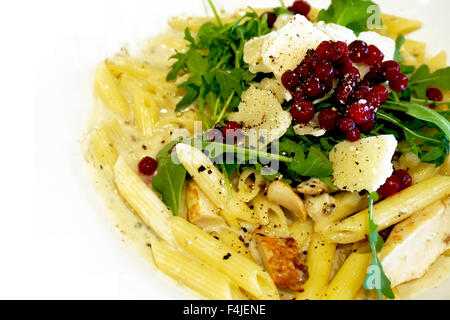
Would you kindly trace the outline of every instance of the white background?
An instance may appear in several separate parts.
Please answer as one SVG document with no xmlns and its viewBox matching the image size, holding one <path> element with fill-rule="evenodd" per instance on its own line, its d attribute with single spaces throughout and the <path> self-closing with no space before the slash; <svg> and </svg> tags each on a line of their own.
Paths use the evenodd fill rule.
<svg viewBox="0 0 450 320">
<path fill-rule="evenodd" d="M 166 18 L 181 13 L 201 14 L 205 11 L 201 0 L 103 0 L 23 1 L 3 1 L 0 9 L 1 73 L 0 79 L 1 107 L 0 131 L 2 144 L 0 178 L 1 195 L 0 220 L 0 298 L 56 298 L 167 299 L 192 298 L 190 294 L 177 287 L 163 275 L 157 273 L 130 248 L 120 241 L 120 237 L 94 189 L 82 158 L 80 144 L 92 104 L 92 79 L 96 64 L 105 57 L 119 50 L 125 43 L 139 43 L 165 26 Z M 417 18 L 425 22 L 424 28 L 414 36 L 428 41 L 431 51 L 449 50 L 447 16 L 450 2 L 443 0 L 389 1 L 379 1 L 384 11 Z M 247 1 L 227 0 L 227 5 L 239 6 L 258 3 L 260 7 L 277 1 Z M 311 5 L 320 6 L 329 1 L 310 0 Z"/>
</svg>

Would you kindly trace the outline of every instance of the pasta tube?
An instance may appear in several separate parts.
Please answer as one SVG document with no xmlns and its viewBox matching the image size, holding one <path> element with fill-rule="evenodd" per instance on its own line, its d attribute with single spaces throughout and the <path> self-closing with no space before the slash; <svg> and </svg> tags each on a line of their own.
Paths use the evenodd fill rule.
<svg viewBox="0 0 450 320">
<path fill-rule="evenodd" d="M 291 224 L 289 227 L 290 236 L 295 239 L 300 252 L 306 251 L 307 250 L 310 243 L 313 232 L 313 222 L 310 218 L 305 221 L 297 221 Z"/>
<path fill-rule="evenodd" d="M 254 262 L 240 254 L 220 241 L 180 217 L 171 217 L 172 232 L 178 244 L 188 252 L 209 265 L 213 268 L 227 275 L 233 282 L 246 291 L 253 297 L 259 299 L 279 299 L 279 295 L 276 287 L 270 275 Z"/>
<path fill-rule="evenodd" d="M 335 207 L 333 211 L 328 215 L 321 215 L 321 218 L 316 221 L 314 225 L 314 232 L 321 232 L 325 230 L 333 225 L 337 222 L 355 213 L 368 207 L 367 195 L 360 196 L 358 192 L 343 192 L 333 196 L 335 203 L 334 202 Z"/>
<path fill-rule="evenodd" d="M 309 278 L 304 286 L 304 292 L 297 294 L 296 299 L 299 300 L 316 300 L 320 299 L 322 293 L 328 284 L 331 270 L 333 265 L 336 248 L 336 244 L 332 243 L 326 242 L 319 233 L 315 233 L 312 237 L 311 243 L 308 251 L 306 264 L 308 268 Z"/>
<path fill-rule="evenodd" d="M 127 101 L 120 90 L 117 83 L 115 79 L 106 66 L 104 62 L 98 66 L 95 77 L 95 87 L 96 91 L 106 106 L 110 109 L 116 114 L 122 118 L 128 119 L 130 115 L 130 107 Z"/>
<path fill-rule="evenodd" d="M 450 195 L 450 177 L 443 176 L 439 176 L 424 181 L 408 188 L 397 194 L 378 203 L 373 208 L 373 215 L 375 223 L 379 226 L 379 230 L 381 231 L 409 217 L 416 212 L 421 210 L 430 204 L 438 200 L 446 197 Z M 369 225 L 368 208 L 330 227 L 323 235 L 329 241 L 344 244 L 356 242 L 367 237 Z"/>
<path fill-rule="evenodd" d="M 171 247 L 166 243 L 162 241 L 154 241 L 151 243 L 154 260 L 157 266 L 162 271 L 205 297 L 205 298 L 215 300 L 242 300 L 246 299 L 239 289 L 228 277 L 206 265 L 189 257 L 183 253 Z"/>
<path fill-rule="evenodd" d="M 230 195 L 225 184 L 225 178 L 222 173 L 218 170 L 207 156 L 201 151 L 193 147 L 186 144 L 177 144 L 176 149 L 178 158 L 182 164 L 200 188 L 207 196 L 214 205 L 221 210 L 221 213 L 228 224 L 233 227 L 240 229 L 237 220 L 241 220 L 252 223 L 257 223 L 258 221 L 253 211 L 242 201 L 236 198 L 236 191 L 232 190 Z"/>
<path fill-rule="evenodd" d="M 349 300 L 353 299 L 361 288 L 365 278 L 367 269 L 371 259 L 371 253 L 366 253 L 362 254 L 358 253 L 352 253 L 346 260 L 325 291 L 322 296 L 322 299 L 329 300 Z"/>
<path fill-rule="evenodd" d="M 105 126 L 105 123 L 101 123 L 95 132 L 91 144 L 90 149 L 90 153 L 93 158 L 95 163 L 100 166 L 100 167 L 108 178 L 108 180 L 113 181 L 113 170 L 116 162 L 118 158 L 118 154 L 108 134 L 107 129 Z"/>
<path fill-rule="evenodd" d="M 123 157 L 119 157 L 114 170 L 115 176 L 115 181 L 119 192 L 122 196 L 135 211 L 144 222 L 148 226 L 162 239 L 166 240 L 170 243 L 174 243 L 174 238 L 170 229 L 169 218 L 173 215 L 167 207 L 160 199 L 142 180 L 137 174 L 125 161 Z"/>
</svg>

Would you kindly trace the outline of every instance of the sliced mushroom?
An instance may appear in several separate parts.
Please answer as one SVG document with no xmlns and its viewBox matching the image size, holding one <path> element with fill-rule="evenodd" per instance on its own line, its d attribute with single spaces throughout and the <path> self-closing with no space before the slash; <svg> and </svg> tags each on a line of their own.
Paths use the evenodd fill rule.
<svg viewBox="0 0 450 320">
<path fill-rule="evenodd" d="M 329 193 L 331 190 L 326 184 L 319 179 L 317 178 L 310 178 L 312 179 L 303 182 L 297 186 L 297 192 L 301 194 L 312 195 L 317 195 L 321 194 L 325 192 Z"/>
<path fill-rule="evenodd" d="M 332 196 L 326 193 L 320 195 L 314 196 L 316 195 L 305 195 L 305 207 L 309 216 L 312 218 L 315 223 L 317 223 L 324 218 L 328 216 L 335 210 L 336 206 L 336 200 Z"/>
<path fill-rule="evenodd" d="M 203 229 L 209 229 L 214 226 L 219 226 L 225 222 L 219 214 L 218 215 L 218 210 L 211 202 L 207 197 L 200 189 L 195 182 L 191 181 L 187 183 L 186 192 L 187 212 L 188 220 L 192 223 L 198 226 Z"/>
<path fill-rule="evenodd" d="M 289 185 L 284 182 L 278 180 L 272 182 L 269 186 L 267 192 L 267 196 L 269 200 L 289 210 L 298 216 L 298 218 L 304 221 L 307 217 L 307 212 L 304 205 L 303 201 L 294 191 Z"/>
</svg>

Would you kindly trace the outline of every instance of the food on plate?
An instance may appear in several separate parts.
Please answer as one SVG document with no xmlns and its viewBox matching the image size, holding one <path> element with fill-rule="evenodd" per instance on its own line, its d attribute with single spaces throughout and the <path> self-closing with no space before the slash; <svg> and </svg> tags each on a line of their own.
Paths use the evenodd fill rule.
<svg viewBox="0 0 450 320">
<path fill-rule="evenodd" d="M 450 110 L 450 72 L 445 51 L 432 56 L 427 53 L 425 43 L 408 39 L 406 35 L 422 26 L 421 22 L 386 14 L 373 1 L 351 0 L 333 0 L 328 8 L 319 10 L 302 0 L 274 8 L 239 10 L 232 14 L 218 11 L 208 0 L 215 17 L 174 17 L 169 22 L 169 30 L 151 39 L 149 45 L 136 55 L 126 49 L 100 63 L 95 76 L 95 89 L 98 99 L 94 112 L 94 124 L 86 142 L 86 159 L 92 166 L 96 183 L 107 199 L 121 233 L 162 271 L 207 299 L 400 299 L 411 297 L 411 288 L 437 285 L 436 279 L 447 277 L 450 243 L 450 171 L 449 166 Z"/>
</svg>

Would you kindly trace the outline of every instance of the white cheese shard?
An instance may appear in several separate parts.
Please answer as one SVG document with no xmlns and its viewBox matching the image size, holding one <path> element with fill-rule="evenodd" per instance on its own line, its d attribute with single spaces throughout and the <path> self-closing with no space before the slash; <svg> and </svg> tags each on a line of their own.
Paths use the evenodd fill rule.
<svg viewBox="0 0 450 320">
<path fill-rule="evenodd" d="M 328 39 L 334 41 L 342 41 L 348 44 L 349 44 L 354 41 L 358 39 L 357 38 L 353 31 L 343 26 L 332 23 L 327 23 L 327 24 L 322 21 L 315 23 L 315 27 L 317 28 L 327 35 Z"/>
<path fill-rule="evenodd" d="M 252 86 L 242 94 L 242 100 L 239 106 L 239 111 L 229 115 L 228 120 L 237 122 L 242 125 L 243 132 L 249 139 L 245 142 L 251 147 L 260 148 L 283 136 L 287 131 L 291 124 L 292 118 L 289 112 L 283 110 L 281 105 L 272 92 L 265 90 L 258 89 L 254 86 Z"/>
<path fill-rule="evenodd" d="M 290 15 L 278 17 L 277 30 L 265 36 L 254 38 L 246 43 L 244 49 L 244 61 L 250 65 L 250 71 L 254 73 L 261 72 L 268 73 L 273 72 L 279 81 L 284 72 L 288 70 L 293 70 L 304 58 L 308 50 L 312 49 L 316 49 L 321 42 L 330 40 L 337 41 L 342 41 L 348 44 L 358 39 L 364 41 L 368 44 L 376 45 L 385 55 L 385 60 L 393 60 L 395 51 L 395 41 L 389 38 L 372 31 L 366 32 L 362 32 L 357 38 L 352 30 L 336 24 L 319 22 L 314 24 L 301 15 L 296 15 L 286 22 Z"/>
<path fill-rule="evenodd" d="M 346 191 L 359 191 L 366 190 L 371 192 L 376 190 L 393 174 L 393 166 L 391 162 L 397 146 L 397 141 L 393 135 L 383 135 L 379 136 L 365 138 L 355 142 L 344 141 L 336 145 L 330 153 L 329 158 L 333 165 L 334 172 L 333 175 L 333 182 L 339 188 Z"/>
<path fill-rule="evenodd" d="M 319 113 L 316 113 L 314 117 L 309 123 L 305 124 L 296 124 L 293 128 L 296 134 L 299 135 L 309 135 L 313 136 L 318 137 L 322 136 L 326 134 L 326 130 L 320 128 L 318 117 Z"/>
<path fill-rule="evenodd" d="M 263 68 L 259 65 L 262 63 L 268 72 L 273 72 L 277 79 L 281 79 L 281 77 L 285 71 L 294 69 L 304 58 L 309 49 L 315 49 L 321 42 L 329 39 L 325 34 L 317 28 L 305 17 L 301 15 L 295 15 L 284 27 L 265 36 L 264 44 L 258 42 L 261 37 L 248 41 L 244 48 L 244 61 L 250 65 L 250 71 L 259 70 Z"/>
<path fill-rule="evenodd" d="M 271 91 L 281 105 L 285 100 L 288 101 L 292 99 L 292 97 L 288 90 L 283 86 L 281 82 L 276 80 L 277 79 L 269 78 L 264 78 L 261 82 L 257 84 L 257 88 L 263 90 Z"/>
<path fill-rule="evenodd" d="M 289 22 L 292 18 L 292 15 L 290 14 L 282 14 L 278 16 L 274 24 L 273 30 L 278 30 L 285 26 L 285 25 L 289 23 Z"/>
<path fill-rule="evenodd" d="M 244 50 L 244 62 L 249 64 L 249 68 L 250 72 L 255 73 L 261 72 L 264 73 L 268 73 L 273 72 L 268 66 L 264 64 L 262 54 L 272 43 L 277 36 L 277 32 L 273 32 L 266 35 L 260 37 L 256 37 L 252 39 L 245 43 Z"/>
<path fill-rule="evenodd" d="M 450 248 L 450 197 L 445 200 L 436 202 L 428 207 L 395 226 L 379 254 L 380 261 L 386 274 L 390 280 L 393 287 L 411 280 L 422 277 L 439 256 Z"/>
</svg>

